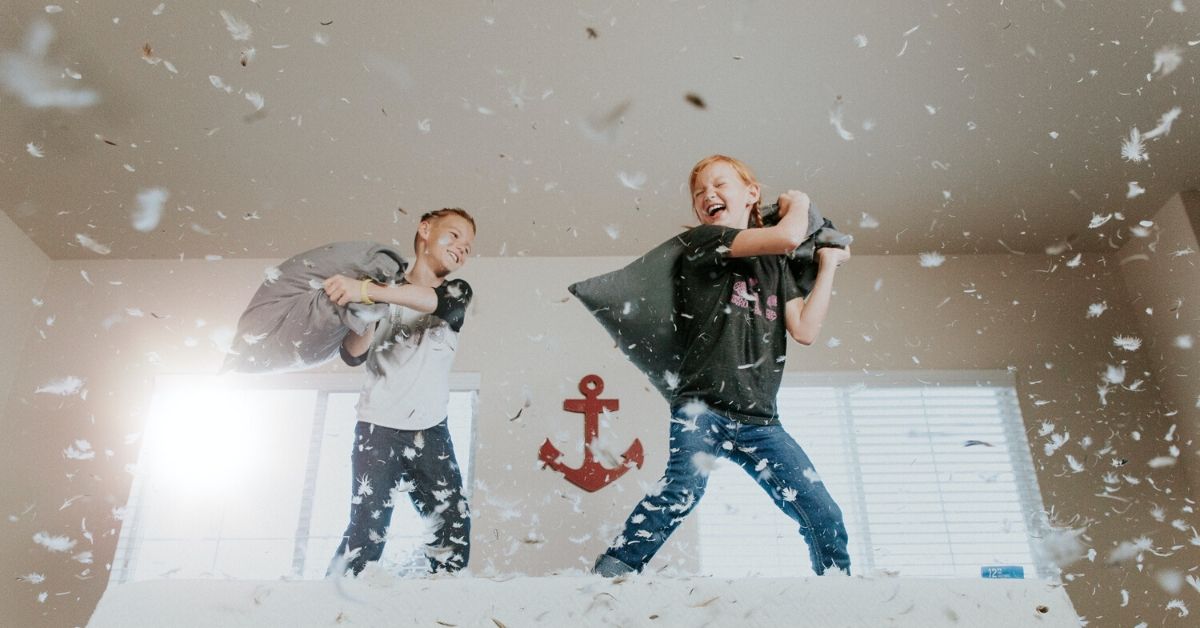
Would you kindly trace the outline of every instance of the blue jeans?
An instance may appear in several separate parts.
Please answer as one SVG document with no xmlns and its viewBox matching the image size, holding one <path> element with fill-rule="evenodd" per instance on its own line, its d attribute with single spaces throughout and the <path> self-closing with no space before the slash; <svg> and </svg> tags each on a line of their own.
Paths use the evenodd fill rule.
<svg viewBox="0 0 1200 628">
<path fill-rule="evenodd" d="M 368 562 L 378 560 L 382 554 L 393 509 L 393 489 L 406 490 L 417 512 L 434 528 L 432 541 L 425 549 L 431 571 L 456 571 L 465 567 L 469 559 L 470 539 L 470 517 L 467 501 L 462 492 L 462 477 L 455 456 L 446 420 L 435 426 L 422 430 L 398 430 L 360 421 L 356 425 L 352 461 L 353 476 L 350 520 L 327 573 L 341 575 L 347 568 L 357 576 Z"/>
<path fill-rule="evenodd" d="M 813 570 L 819 575 L 832 565 L 849 574 L 850 561 L 847 548 L 848 539 L 841 511 L 824 486 L 816 477 L 810 460 L 798 444 L 780 425 L 760 426 L 737 422 L 708 408 L 693 418 L 681 408 L 674 413 L 670 426 L 670 454 L 664 475 L 659 482 L 660 492 L 649 494 L 639 502 L 627 520 L 622 533 L 598 559 L 593 572 L 608 577 L 641 570 L 703 497 L 708 479 L 708 456 L 722 456 L 738 464 L 751 475 L 784 513 L 799 525 L 799 531 L 807 543 Z"/>
</svg>

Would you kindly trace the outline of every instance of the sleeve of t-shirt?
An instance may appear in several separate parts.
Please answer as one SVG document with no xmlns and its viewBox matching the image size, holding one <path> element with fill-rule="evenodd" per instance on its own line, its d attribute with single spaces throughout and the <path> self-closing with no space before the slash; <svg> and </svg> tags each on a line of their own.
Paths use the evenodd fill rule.
<svg viewBox="0 0 1200 628">
<path fill-rule="evenodd" d="M 340 346 L 339 350 L 342 361 L 349 366 L 354 367 L 361 365 L 367 360 L 369 354 L 369 350 L 358 356 L 354 356 L 349 353 L 344 346 Z"/>
<path fill-rule="evenodd" d="M 337 353 L 341 355 L 342 359 L 347 366 L 359 366 L 367 360 L 367 355 L 371 355 L 371 348 L 367 346 L 367 351 L 362 352 L 362 355 L 350 355 L 350 352 L 346 351 L 346 345 L 337 345 Z M 369 329 L 375 329 L 380 326 L 376 324 Z M 374 347 L 374 341 L 370 344 Z"/>
<path fill-rule="evenodd" d="M 680 240 L 683 244 L 689 263 L 696 265 L 718 265 L 727 259 L 734 240 L 741 230 L 735 228 L 716 225 L 701 225 L 691 229 L 680 236 Z"/>
<path fill-rule="evenodd" d="M 435 289 L 438 297 L 438 303 L 434 315 L 447 322 L 453 331 L 459 332 L 465 320 L 466 311 L 473 296 L 473 291 L 469 283 L 461 279 L 453 279 L 445 282 Z"/>
</svg>

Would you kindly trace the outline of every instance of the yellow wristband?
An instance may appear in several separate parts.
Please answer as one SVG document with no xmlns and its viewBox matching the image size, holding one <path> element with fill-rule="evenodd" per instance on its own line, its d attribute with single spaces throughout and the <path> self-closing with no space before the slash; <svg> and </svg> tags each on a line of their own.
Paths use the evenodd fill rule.
<svg viewBox="0 0 1200 628">
<path fill-rule="evenodd" d="M 372 300 L 371 300 L 368 294 L 367 287 L 371 280 L 369 279 L 363 279 L 360 285 L 360 294 L 362 303 L 370 305 L 376 303 Z"/>
</svg>

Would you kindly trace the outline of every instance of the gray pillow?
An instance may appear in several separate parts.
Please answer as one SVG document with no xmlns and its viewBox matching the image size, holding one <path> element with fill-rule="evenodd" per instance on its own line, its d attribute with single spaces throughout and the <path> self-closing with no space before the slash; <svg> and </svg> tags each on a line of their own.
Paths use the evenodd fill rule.
<svg viewBox="0 0 1200 628">
<path fill-rule="evenodd" d="M 337 273 L 356 278 L 369 278 L 380 283 L 390 283 L 405 271 L 407 263 L 395 249 L 373 242 L 337 242 L 301 253 L 281 263 L 261 285 L 240 317 L 235 338 L 221 370 L 248 373 L 286 372 L 313 367 L 324 363 L 337 356 L 342 341 L 349 329 L 362 334 L 387 313 L 387 304 L 337 306 L 323 292 L 322 281 Z"/>
<path fill-rule="evenodd" d="M 633 364 L 647 376 L 654 387 L 669 401 L 673 398 L 667 373 L 678 374 L 685 349 L 675 318 L 675 296 L 674 283 L 685 246 L 674 236 L 621 269 L 572 284 L 567 289 L 583 303 Z M 808 296 L 816 275 L 815 249 L 824 246 L 848 246 L 852 238 L 833 229 L 833 225 L 811 205 L 806 241 L 789 256 L 788 268 L 802 295 Z M 778 206 L 772 205 L 762 208 L 764 224 L 778 224 Z"/>
</svg>

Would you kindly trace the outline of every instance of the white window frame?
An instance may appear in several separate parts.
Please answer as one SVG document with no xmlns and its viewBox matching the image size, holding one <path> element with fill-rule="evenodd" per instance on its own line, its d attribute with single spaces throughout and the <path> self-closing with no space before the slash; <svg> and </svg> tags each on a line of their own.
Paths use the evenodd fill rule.
<svg viewBox="0 0 1200 628">
<path fill-rule="evenodd" d="M 325 425 L 329 395 L 340 393 L 361 393 L 364 381 L 361 373 L 295 373 L 252 375 L 230 374 L 215 376 L 208 374 L 172 373 L 155 376 L 151 399 L 161 391 L 174 389 L 198 382 L 212 382 L 231 390 L 308 390 L 316 392 L 305 473 L 301 486 L 301 503 L 293 545 L 292 576 L 297 577 L 302 573 L 306 558 L 306 545 L 312 520 L 314 495 Z M 109 579 L 110 585 L 129 582 L 139 543 L 140 505 L 147 477 L 139 473 L 134 475 Z M 464 489 L 474 485 L 475 454 L 477 450 L 478 404 L 481 376 L 476 372 L 451 372 L 449 378 L 450 392 L 473 392 L 469 450 L 470 460 L 463 470 Z M 140 452 L 139 464 L 146 453 Z M 327 561 L 329 556 L 314 559 Z M 349 485 L 346 500 L 349 504 Z"/>
</svg>

